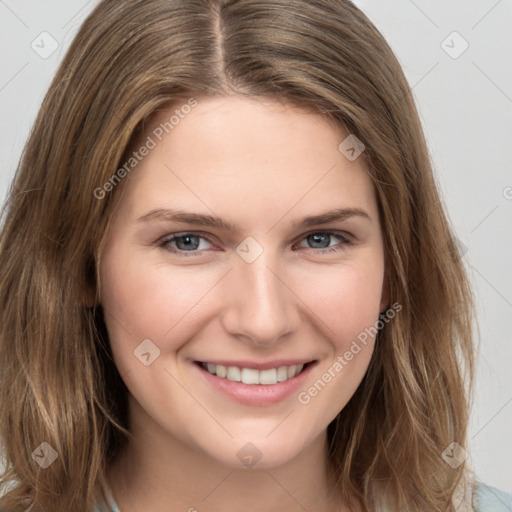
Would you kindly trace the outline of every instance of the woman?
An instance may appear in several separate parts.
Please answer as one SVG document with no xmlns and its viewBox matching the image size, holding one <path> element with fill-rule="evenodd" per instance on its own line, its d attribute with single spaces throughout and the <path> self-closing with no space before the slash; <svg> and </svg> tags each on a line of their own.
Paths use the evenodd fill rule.
<svg viewBox="0 0 512 512">
<path fill-rule="evenodd" d="M 476 481 L 465 461 L 469 395 L 473 376 L 472 305 L 470 288 L 437 192 L 419 119 L 403 73 L 386 42 L 364 15 L 349 2 L 217 1 L 102 1 L 83 24 L 50 87 L 25 150 L 6 207 L 0 243 L 1 269 L 0 357 L 5 384 L 0 393 L 2 435 L 6 462 L 4 485 L 15 484 L 0 500 L 4 510 L 123 510 L 320 510 L 324 511 L 425 510 L 499 510 L 484 501 L 493 497 L 505 506 L 510 497 Z"/>
</svg>

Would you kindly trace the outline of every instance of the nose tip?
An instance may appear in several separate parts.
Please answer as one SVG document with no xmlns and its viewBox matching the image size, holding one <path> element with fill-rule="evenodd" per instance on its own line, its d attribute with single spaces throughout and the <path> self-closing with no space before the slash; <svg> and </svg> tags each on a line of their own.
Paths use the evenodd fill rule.
<svg viewBox="0 0 512 512">
<path fill-rule="evenodd" d="M 296 329 L 299 321 L 299 316 L 294 303 L 294 297 L 281 276 L 269 264 L 269 259 L 261 256 L 249 264 L 243 261 L 231 272 L 230 281 L 227 285 L 229 296 L 223 318 L 224 327 L 231 335 L 249 340 L 255 345 L 267 345 L 275 343 Z"/>
</svg>

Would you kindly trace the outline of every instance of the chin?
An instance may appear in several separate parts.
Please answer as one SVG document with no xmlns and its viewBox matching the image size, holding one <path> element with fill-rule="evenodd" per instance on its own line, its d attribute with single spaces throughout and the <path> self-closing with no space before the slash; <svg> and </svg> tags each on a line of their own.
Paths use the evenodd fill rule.
<svg viewBox="0 0 512 512">
<path fill-rule="evenodd" d="M 235 469 L 270 469 L 279 467 L 291 462 L 301 454 L 309 443 L 303 436 L 294 436 L 284 432 L 279 435 L 264 433 L 254 435 L 240 436 L 224 443 L 214 442 L 208 446 L 197 447 L 213 459 L 226 466 Z"/>
</svg>

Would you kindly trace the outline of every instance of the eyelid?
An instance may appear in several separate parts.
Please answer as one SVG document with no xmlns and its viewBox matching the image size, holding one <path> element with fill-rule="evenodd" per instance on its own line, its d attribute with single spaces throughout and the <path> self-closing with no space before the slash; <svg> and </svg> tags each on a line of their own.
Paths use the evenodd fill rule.
<svg viewBox="0 0 512 512">
<path fill-rule="evenodd" d="M 316 234 L 321 234 L 338 237 L 341 241 L 341 243 L 331 246 L 323 248 L 313 248 L 301 247 L 310 253 L 315 254 L 338 253 L 342 252 L 347 246 L 355 245 L 356 239 L 352 234 L 342 230 L 326 229 L 315 230 L 309 231 L 299 237 L 297 242 L 292 245 L 295 245 L 304 240 L 309 236 Z"/>
<path fill-rule="evenodd" d="M 178 238 L 184 237 L 188 235 L 202 238 L 206 239 L 209 243 L 214 244 L 212 234 L 200 231 L 182 231 L 180 232 L 176 232 L 165 236 L 159 239 L 154 245 L 162 245 L 169 242 L 173 241 Z M 184 250 L 179 252 L 185 252 Z"/>
<path fill-rule="evenodd" d="M 328 252 L 340 252 L 348 245 L 353 245 L 356 241 L 356 237 L 347 231 L 331 229 L 326 228 L 307 231 L 301 235 L 293 242 L 293 246 L 304 240 L 309 236 L 316 234 L 321 234 L 339 237 L 343 241 L 339 244 L 320 249 L 301 247 L 314 254 L 324 254 Z M 202 254 L 205 250 L 199 251 L 186 251 L 178 249 L 169 249 L 166 245 L 175 240 L 184 237 L 188 235 L 194 237 L 202 238 L 215 245 L 210 234 L 202 231 L 181 231 L 164 236 L 157 241 L 156 245 L 171 253 L 186 257 L 194 256 Z M 341 247 L 336 250 L 335 247 Z"/>
<path fill-rule="evenodd" d="M 297 242 L 296 243 L 304 239 L 308 236 L 319 233 L 324 234 L 338 236 L 348 241 L 355 242 L 356 237 L 350 233 L 344 230 L 323 228 L 325 229 L 310 230 L 300 235 L 296 238 Z"/>
</svg>

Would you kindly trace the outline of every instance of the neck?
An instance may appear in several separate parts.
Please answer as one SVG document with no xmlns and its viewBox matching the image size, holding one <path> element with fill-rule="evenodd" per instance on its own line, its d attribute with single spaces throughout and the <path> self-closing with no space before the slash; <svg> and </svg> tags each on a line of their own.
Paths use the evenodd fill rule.
<svg viewBox="0 0 512 512">
<path fill-rule="evenodd" d="M 296 511 L 349 512 L 329 489 L 326 467 L 327 449 L 325 432 L 301 451 L 292 459 L 277 467 L 267 468 L 233 468 L 225 465 L 183 441 L 162 430 L 146 416 L 137 413 L 137 422 L 131 421 L 130 430 L 133 437 L 109 469 L 108 476 L 113 496 L 122 512 L 141 512 L 149 509 L 153 512 L 219 510 L 228 512 L 242 510 L 264 510 L 268 512 Z"/>
</svg>

